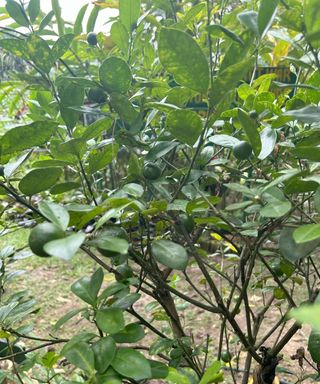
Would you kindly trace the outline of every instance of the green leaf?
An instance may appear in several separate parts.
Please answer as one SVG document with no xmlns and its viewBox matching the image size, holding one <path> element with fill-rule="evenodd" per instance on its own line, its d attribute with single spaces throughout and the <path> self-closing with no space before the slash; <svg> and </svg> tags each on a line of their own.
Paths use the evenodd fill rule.
<svg viewBox="0 0 320 384">
<path fill-rule="evenodd" d="M 41 202 L 38 207 L 39 207 L 39 210 L 42 214 L 44 216 L 50 221 L 54 224 L 55 224 L 59 227 L 64 231 L 68 228 L 70 217 L 68 212 L 65 208 L 58 204 L 49 202 Z"/>
<path fill-rule="evenodd" d="M 94 7 L 91 12 L 87 22 L 87 28 L 86 26 L 87 33 L 94 31 L 95 26 L 99 12 L 101 8 L 98 6 L 94 6 Z"/>
<path fill-rule="evenodd" d="M 167 71 L 173 75 L 177 83 L 201 93 L 206 93 L 209 86 L 209 68 L 206 57 L 197 43 L 189 34 L 175 29 L 167 28 L 162 28 L 160 32 L 159 43 L 159 57 L 162 64 Z"/>
<path fill-rule="evenodd" d="M 51 21 L 54 15 L 54 12 L 51 10 L 42 20 L 39 26 L 39 31 L 42 31 Z"/>
<path fill-rule="evenodd" d="M 1 39 L 0 42 L 0 47 L 16 56 L 22 58 L 27 59 L 29 58 L 28 53 L 28 51 L 26 47 L 26 42 L 23 40 L 18 39 L 14 38 L 7 38 L 5 39 Z"/>
<path fill-rule="evenodd" d="M 69 311 L 64 315 L 54 324 L 53 329 L 55 331 L 59 330 L 64 324 L 77 315 L 85 309 L 87 308 L 77 308 Z"/>
<path fill-rule="evenodd" d="M 308 225 L 303 225 L 296 229 L 295 230 L 293 234 L 294 239 L 298 244 L 308 242 L 315 240 L 320 239 L 320 224 L 306 224 Z"/>
<path fill-rule="evenodd" d="M 119 308 L 105 308 L 103 309 L 99 309 L 96 314 L 96 319 L 97 325 L 101 331 L 106 333 L 109 334 L 115 334 L 123 330 L 125 326 L 125 324 L 123 314 L 123 310 Z"/>
<path fill-rule="evenodd" d="M 240 22 L 247 28 L 256 35 L 260 36 L 259 35 L 258 18 L 258 13 L 254 11 L 246 11 L 239 13 L 237 16 Z"/>
<path fill-rule="evenodd" d="M 75 254 L 79 249 L 85 239 L 85 234 L 81 233 L 75 233 L 65 238 L 51 241 L 45 244 L 44 248 L 45 252 L 46 252 L 52 256 L 66 260 L 70 260 Z"/>
<path fill-rule="evenodd" d="M 122 297 L 115 301 L 112 305 L 112 307 L 119 308 L 122 310 L 126 310 L 133 306 L 133 305 L 136 301 L 140 299 L 141 295 L 138 293 L 131 293 L 127 295 L 123 297 Z"/>
<path fill-rule="evenodd" d="M 139 115 L 139 114 L 135 109 L 130 101 L 126 96 L 119 93 L 112 93 L 110 96 L 110 102 L 115 111 L 118 113 L 120 118 L 125 122 L 129 124 L 134 124 L 134 122 L 138 119 Z"/>
<path fill-rule="evenodd" d="M 71 109 L 71 107 L 79 107 L 83 105 L 84 99 L 84 92 L 83 88 L 73 83 L 67 83 L 67 84 L 59 88 L 60 104 L 60 110 L 61 116 L 65 123 L 69 128 L 73 128 L 78 121 L 80 116 L 80 112 L 75 110 Z"/>
<path fill-rule="evenodd" d="M 135 343 L 139 341 L 144 338 L 145 335 L 143 327 L 141 325 L 134 323 L 125 326 L 124 330 L 120 332 L 113 335 L 113 339 L 118 343 Z"/>
<path fill-rule="evenodd" d="M 118 152 L 119 146 L 117 143 L 112 143 L 110 144 L 105 146 L 101 149 L 94 150 L 90 152 L 90 154 L 88 158 L 89 164 L 89 173 L 92 174 L 99 170 L 104 168 L 109 164 L 113 161 L 112 160 L 116 158 Z"/>
<path fill-rule="evenodd" d="M 220 24 L 212 24 L 214 25 L 210 25 L 206 28 L 208 32 L 208 33 L 213 34 L 221 32 L 225 35 L 233 40 L 238 43 L 243 45 L 244 43 L 242 39 L 232 31 L 228 29 Z"/>
<path fill-rule="evenodd" d="M 61 8 L 59 2 L 59 0 L 51 0 L 51 6 L 56 18 L 56 22 L 58 27 L 58 32 L 60 36 L 64 35 L 64 27 L 65 23 L 61 15 Z"/>
<path fill-rule="evenodd" d="M 98 294 L 102 284 L 104 275 L 102 269 L 98 268 L 96 272 L 92 276 L 88 277 L 83 277 L 78 280 L 74 283 L 73 283 L 71 287 L 71 291 L 77 296 L 90 305 L 94 305 L 97 299 Z"/>
<path fill-rule="evenodd" d="M 203 128 L 201 119 L 197 113 L 193 111 L 189 110 L 174 110 L 168 114 L 166 123 L 166 127 L 169 132 L 176 138 L 183 143 L 188 144 L 192 146 L 198 139 L 201 133 Z"/>
<path fill-rule="evenodd" d="M 312 359 L 315 363 L 320 364 L 320 330 L 316 329 L 314 330 L 312 330 L 308 340 L 308 349 L 312 358 Z"/>
<path fill-rule="evenodd" d="M 93 353 L 94 351 L 95 361 L 95 366 L 96 370 L 100 373 L 104 373 L 108 368 L 112 362 L 116 354 L 116 344 L 113 338 L 111 337 L 103 337 L 92 345 Z"/>
<path fill-rule="evenodd" d="M 253 67 L 254 60 L 251 58 L 236 63 L 227 67 L 227 68 L 220 72 L 216 79 L 214 80 L 212 90 L 210 90 L 210 101 L 211 105 L 215 105 L 219 103 L 225 96 L 231 90 L 233 90 L 239 81 L 244 79 L 249 70 Z"/>
<path fill-rule="evenodd" d="M 259 160 L 263 160 L 269 156 L 272 152 L 275 146 L 277 139 L 277 135 L 276 130 L 273 129 L 269 127 L 266 127 L 260 134 L 261 146 L 261 150 L 258 156 Z"/>
<path fill-rule="evenodd" d="M 4 176 L 8 179 L 12 178 L 11 177 L 22 164 L 31 156 L 32 152 L 32 150 L 26 153 L 25 153 L 16 160 L 12 161 L 5 165 L 4 170 Z"/>
<path fill-rule="evenodd" d="M 91 140 L 89 139 L 95 138 L 99 136 L 104 132 L 108 131 L 111 128 L 113 121 L 110 117 L 106 117 L 98 120 L 88 126 L 82 135 L 82 138 L 86 140 Z"/>
<path fill-rule="evenodd" d="M 271 203 L 267 203 L 260 211 L 260 215 L 264 217 L 273 218 L 278 218 L 283 216 L 290 211 L 291 207 L 291 203 L 287 201 L 283 201 L 279 200 Z"/>
<path fill-rule="evenodd" d="M 221 364 L 219 361 L 215 361 L 205 372 L 202 378 L 199 383 L 199 384 L 203 384 L 216 383 L 223 381 L 223 372 L 219 370 L 221 370 Z"/>
<path fill-rule="evenodd" d="M 172 150 L 178 146 L 178 143 L 173 141 L 159 141 L 153 146 L 145 157 L 145 160 L 152 162 L 164 156 Z"/>
<path fill-rule="evenodd" d="M 248 139 L 251 145 L 256 156 L 259 156 L 261 149 L 261 140 L 260 135 L 258 131 L 258 128 L 255 121 L 251 118 L 247 112 L 240 108 L 238 110 L 238 117 L 242 127 L 247 136 Z"/>
<path fill-rule="evenodd" d="M 156 361 L 152 360 L 148 360 L 150 364 L 151 368 L 152 376 L 153 379 L 163 379 L 167 378 L 168 374 L 169 374 L 169 370 L 168 366 L 163 363 Z"/>
<path fill-rule="evenodd" d="M 39 146 L 45 144 L 50 138 L 57 128 L 57 124 L 49 121 L 38 121 L 28 125 L 16 127 L 11 129 L 5 133 L 0 142 L 1 156 L 13 153 L 17 153 L 35 146 Z"/>
<path fill-rule="evenodd" d="M 54 63 L 54 59 L 52 55 L 51 50 L 47 42 L 43 39 L 35 34 L 31 34 L 27 39 L 27 47 L 29 56 L 36 66 L 43 71 L 48 74 L 50 71 Z"/>
<path fill-rule="evenodd" d="M 126 28 L 121 22 L 117 21 L 112 24 L 111 31 L 110 30 L 112 40 L 124 54 L 128 54 L 129 44 L 129 34 Z"/>
<path fill-rule="evenodd" d="M 135 350 L 127 348 L 119 348 L 116 355 L 112 363 L 112 367 L 120 374 L 126 377 L 131 378 L 135 380 L 140 380 L 147 379 L 152 377 L 151 367 L 149 361 L 139 352 Z"/>
<path fill-rule="evenodd" d="M 320 106 L 316 106 L 310 105 L 309 106 L 296 110 L 290 110 L 284 113 L 283 112 L 283 116 L 287 116 L 292 117 L 292 120 L 297 120 L 307 124 L 318 123 L 320 120 Z"/>
<path fill-rule="evenodd" d="M 55 61 L 57 60 L 67 52 L 69 48 L 71 43 L 73 40 L 75 36 L 74 34 L 67 34 L 62 36 L 54 43 L 54 44 L 52 48 L 52 56 Z"/>
<path fill-rule="evenodd" d="M 320 30 L 320 9 L 318 0 L 304 0 L 304 21 L 306 29 L 307 36 L 307 40 L 311 43 L 314 48 L 319 48 L 320 46 L 319 34 Z"/>
<path fill-rule="evenodd" d="M 240 143 L 240 140 L 232 136 L 221 134 L 219 134 L 217 135 L 212 136 L 209 138 L 210 142 L 211 142 L 217 145 L 228 148 L 232 148 L 239 143 Z"/>
<path fill-rule="evenodd" d="M 83 30 L 82 25 L 85 14 L 89 4 L 85 4 L 80 10 L 76 18 L 74 25 L 74 29 L 73 31 L 75 35 L 79 35 L 81 34 Z"/>
<path fill-rule="evenodd" d="M 92 242 L 93 245 L 97 246 L 97 247 L 108 251 L 122 254 L 126 254 L 128 251 L 129 245 L 127 241 L 127 240 L 121 238 L 101 235 L 100 237 L 93 241 Z"/>
<path fill-rule="evenodd" d="M 152 254 L 158 262 L 170 268 L 180 270 L 184 270 L 188 263 L 188 255 L 185 249 L 180 245 L 171 241 L 167 240 L 155 240 L 152 244 Z"/>
<path fill-rule="evenodd" d="M 19 184 L 19 189 L 24 195 L 31 196 L 43 191 L 50 189 L 58 180 L 62 174 L 62 169 L 55 167 L 50 167 L 46 168 L 35 169 L 31 171 L 26 175 L 22 178 Z"/>
<path fill-rule="evenodd" d="M 30 23 L 26 14 L 23 8 L 20 4 L 13 0 L 7 0 L 6 7 L 6 9 L 11 18 L 15 20 L 18 24 L 25 27 L 29 27 Z"/>
<path fill-rule="evenodd" d="M 258 27 L 261 38 L 263 38 L 271 26 L 276 14 L 277 8 L 280 0 L 262 0 L 260 6 L 258 14 Z"/>
<path fill-rule="evenodd" d="M 320 330 L 320 303 L 316 303 L 312 305 L 308 305 L 304 304 L 299 307 L 292 310 L 291 310 L 289 315 L 294 318 L 299 322 L 302 324 L 305 323 L 310 325 L 315 329 L 316 329 Z"/>
<path fill-rule="evenodd" d="M 170 367 L 169 368 L 169 373 L 166 379 L 170 384 L 192 384 L 191 380 L 188 377 L 184 372 L 185 371 L 179 370 L 179 372 L 176 368 Z"/>
<path fill-rule="evenodd" d="M 288 260 L 293 263 L 307 256 L 317 248 L 320 243 L 320 239 L 315 240 L 307 243 L 303 243 L 299 244 L 294 240 L 293 235 L 295 228 L 283 228 L 280 234 L 279 245 L 280 253 Z"/>
<path fill-rule="evenodd" d="M 94 354 L 89 344 L 85 342 L 79 342 L 74 344 L 74 343 L 70 346 L 66 345 L 62 350 L 61 354 L 72 364 L 81 369 L 91 374 L 94 372 Z"/>
<path fill-rule="evenodd" d="M 202 2 L 195 5 L 194 5 L 188 10 L 183 18 L 183 23 L 187 25 L 188 24 L 194 21 L 197 17 L 197 16 L 200 17 L 203 15 L 206 10 L 206 3 L 204 2 Z"/>
<path fill-rule="evenodd" d="M 33 23 L 36 19 L 38 16 L 40 12 L 40 0 L 30 0 L 28 7 L 29 8 L 27 8 L 31 23 Z"/>
<path fill-rule="evenodd" d="M 76 182 L 66 182 L 64 183 L 60 183 L 53 186 L 50 190 L 50 194 L 54 195 L 58 195 L 69 191 L 75 189 L 79 189 L 77 188 L 81 187 L 81 184 Z"/>
<path fill-rule="evenodd" d="M 140 15 L 140 9 L 141 1 L 139 0 L 120 0 L 119 2 L 119 6 L 120 20 L 127 30 L 129 33 L 134 28 L 138 19 Z"/>
<path fill-rule="evenodd" d="M 130 87 L 132 79 L 132 74 L 130 68 L 127 63 L 123 59 L 113 56 L 108 58 L 102 63 L 100 67 L 99 72 L 100 81 L 104 88 L 109 92 L 113 92 L 126 93 Z"/>
</svg>

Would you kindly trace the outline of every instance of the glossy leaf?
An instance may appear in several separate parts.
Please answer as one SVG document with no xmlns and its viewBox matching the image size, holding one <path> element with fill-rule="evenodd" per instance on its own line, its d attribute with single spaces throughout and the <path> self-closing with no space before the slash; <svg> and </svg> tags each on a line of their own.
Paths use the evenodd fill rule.
<svg viewBox="0 0 320 384">
<path fill-rule="evenodd" d="M 320 224 L 307 224 L 299 227 L 294 231 L 293 236 L 294 239 L 298 244 L 303 243 L 301 244 L 308 242 L 319 239 L 320 241 Z"/>
<path fill-rule="evenodd" d="M 52 55 L 51 50 L 47 42 L 43 39 L 35 34 L 31 34 L 27 39 L 27 47 L 29 56 L 34 63 L 38 68 L 46 73 L 49 73 L 54 63 L 54 58 Z"/>
<path fill-rule="evenodd" d="M 22 6 L 17 2 L 13 0 L 7 0 L 6 7 L 6 9 L 9 15 L 20 25 L 25 27 L 29 27 L 29 21 L 25 12 Z"/>
<path fill-rule="evenodd" d="M 318 0 L 304 0 L 304 21 L 306 29 L 307 36 L 307 40 L 311 43 L 314 48 L 319 48 L 320 46 L 319 38 L 320 26 L 320 9 Z"/>
<path fill-rule="evenodd" d="M 112 363 L 112 367 L 120 374 L 127 377 L 131 378 L 135 380 L 140 380 L 147 379 L 152 377 L 151 367 L 149 361 L 139 352 L 135 350 L 127 348 L 119 348 L 116 355 Z"/>
<path fill-rule="evenodd" d="M 77 367 L 89 373 L 94 373 L 94 354 L 91 348 L 88 343 L 84 342 L 80 342 L 74 344 L 70 346 L 66 345 L 66 346 L 62 351 L 63 356 L 65 356 L 68 361 Z"/>
<path fill-rule="evenodd" d="M 173 75 L 177 83 L 201 93 L 206 93 L 209 86 L 209 69 L 206 57 L 197 43 L 189 34 L 175 29 L 167 28 L 162 28 L 160 32 L 159 43 L 159 57 L 162 64 L 167 71 Z"/>
<path fill-rule="evenodd" d="M 97 299 L 98 294 L 102 284 L 104 275 L 102 269 L 98 268 L 96 272 L 92 276 L 88 277 L 83 277 L 78 280 L 74 283 L 73 283 L 71 287 L 71 291 L 77 296 L 90 305 L 94 305 Z"/>
<path fill-rule="evenodd" d="M 188 110 L 176 110 L 169 113 L 167 118 L 166 125 L 167 130 L 177 139 L 183 143 L 191 145 L 195 144 L 200 135 L 202 131 L 202 123 L 201 119 L 198 114 L 192 111 Z"/>
<path fill-rule="evenodd" d="M 81 113 L 71 108 L 73 107 L 83 106 L 84 96 L 84 92 L 83 88 L 71 82 L 59 88 L 60 104 L 60 109 L 61 115 L 66 124 L 69 128 L 73 128 L 78 121 Z"/>
<path fill-rule="evenodd" d="M 223 373 L 221 370 L 221 364 L 219 361 L 215 361 L 212 365 L 208 367 L 199 383 L 200 384 L 218 383 L 222 381 L 223 381 Z"/>
<path fill-rule="evenodd" d="M 237 144 L 239 144 L 240 140 L 232 136 L 222 134 L 218 134 L 213 136 L 212 136 L 209 138 L 210 142 L 223 147 L 232 148 Z"/>
<path fill-rule="evenodd" d="M 100 9 L 101 8 L 95 5 L 90 14 L 88 19 L 86 29 L 87 33 L 92 32 L 94 31 L 96 23 Z"/>
<path fill-rule="evenodd" d="M 229 29 L 220 24 L 212 24 L 214 25 L 209 25 L 207 28 L 208 33 L 212 33 L 221 32 L 226 36 L 230 38 L 236 42 L 243 45 L 244 43 L 242 39 L 239 36 Z"/>
<path fill-rule="evenodd" d="M 239 13 L 237 16 L 240 22 L 244 25 L 252 32 L 256 35 L 259 35 L 258 18 L 258 13 L 254 11 L 246 11 Z"/>
<path fill-rule="evenodd" d="M 258 131 L 258 128 L 255 122 L 249 115 L 245 110 L 239 109 L 238 112 L 238 117 L 242 127 L 247 136 L 248 140 L 250 143 L 256 156 L 259 156 L 261 148 L 261 140 L 260 135 Z"/>
<path fill-rule="evenodd" d="M 48 242 L 44 247 L 45 251 L 50 255 L 65 260 L 70 260 L 74 256 L 81 246 L 85 239 L 85 234 L 81 233 L 75 233 L 65 238 Z"/>
<path fill-rule="evenodd" d="M 66 53 L 70 46 L 70 45 L 74 38 L 74 35 L 72 34 L 67 34 L 62 36 L 54 43 L 54 44 L 52 48 L 52 55 L 54 60 L 57 60 Z"/>
<path fill-rule="evenodd" d="M 123 93 L 127 92 L 131 84 L 132 79 L 132 75 L 129 65 L 122 59 L 114 56 L 106 59 L 101 65 L 99 71 L 100 81 L 104 88 L 109 92 L 116 92 Z"/>
<path fill-rule="evenodd" d="M 35 169 L 31 171 L 26 175 L 22 178 L 19 184 L 19 189 L 24 195 L 31 196 L 40 192 L 45 191 L 51 188 L 59 179 L 62 174 L 62 169 L 55 167 L 51 167 L 47 168 L 43 168 Z"/>
<path fill-rule="evenodd" d="M 128 31 L 124 25 L 120 22 L 117 21 L 112 24 L 110 34 L 111 32 L 111 37 L 113 41 L 124 54 L 128 54 L 129 44 L 129 35 Z"/>
<path fill-rule="evenodd" d="M 312 358 L 312 359 L 315 363 L 320 364 L 320 330 L 314 329 L 316 330 L 312 330 L 308 340 L 308 349 Z"/>
<path fill-rule="evenodd" d="M 320 107 L 311 105 L 297 110 L 290 110 L 288 111 L 283 114 L 284 116 L 288 116 L 292 118 L 292 120 L 297 120 L 302 122 L 308 124 L 316 123 L 320 121 Z"/>
<path fill-rule="evenodd" d="M 113 338 L 111 337 L 103 337 L 93 344 L 92 347 L 94 353 L 95 359 L 95 366 L 96 370 L 100 373 L 104 373 L 108 368 L 112 362 L 116 354 L 116 344 Z"/>
<path fill-rule="evenodd" d="M 128 32 L 132 32 L 131 31 L 136 24 L 137 21 L 140 15 L 140 9 L 141 1 L 139 0 L 119 0 L 119 8 L 120 20 L 121 22 L 125 27 Z"/>
<path fill-rule="evenodd" d="M 102 309 L 99 309 L 96 314 L 96 321 L 98 326 L 101 331 L 106 333 L 109 334 L 115 334 L 123 330 L 125 326 L 123 314 L 123 311 L 119 308 L 106 308 Z"/>
<path fill-rule="evenodd" d="M 315 329 L 316 329 L 320 330 L 320 303 L 316 303 L 312 305 L 305 305 L 307 304 L 302 305 L 298 308 L 296 308 L 290 311 L 290 316 L 294 318 L 299 322 L 302 324 L 305 323 L 310 325 Z"/>
<path fill-rule="evenodd" d="M 170 268 L 180 270 L 184 270 L 188 263 L 188 255 L 185 249 L 180 245 L 171 241 L 167 240 L 155 240 L 152 244 L 152 254 L 158 262 Z"/>
<path fill-rule="evenodd" d="M 74 24 L 74 29 L 73 31 L 75 35 L 77 35 L 81 34 L 83 30 L 82 25 L 85 14 L 89 4 L 85 4 L 79 11 Z"/>
<path fill-rule="evenodd" d="M 58 204 L 50 202 L 41 202 L 39 205 L 39 210 L 42 214 L 44 216 L 50 221 L 54 224 L 55 224 L 59 227 L 64 231 L 68 228 L 70 217 L 68 212 L 65 208 Z"/>
<path fill-rule="evenodd" d="M 213 105 L 217 105 L 225 96 L 231 89 L 232 91 L 239 81 L 244 79 L 246 74 L 253 66 L 253 62 L 252 58 L 251 58 L 236 63 L 227 67 L 227 68 L 220 72 L 216 79 L 214 80 L 212 89 L 210 93 L 210 103 Z"/>
<path fill-rule="evenodd" d="M 30 0 L 29 5 L 28 3 L 28 8 L 27 8 L 29 16 L 31 23 L 32 23 L 35 21 L 38 16 L 40 12 L 40 0 Z"/>
<path fill-rule="evenodd" d="M 279 245 L 280 253 L 288 260 L 293 263 L 307 256 L 317 248 L 320 244 L 320 239 L 315 240 L 307 243 L 303 243 L 299 244 L 294 240 L 293 235 L 295 228 L 283 228 L 280 234 Z"/>
<path fill-rule="evenodd" d="M 73 309 L 64 314 L 58 321 L 54 324 L 53 329 L 55 331 L 59 330 L 63 325 L 77 315 L 82 312 L 85 308 L 76 308 L 78 309 Z"/>
<path fill-rule="evenodd" d="M 260 6 L 258 14 L 258 27 L 261 38 L 265 35 L 271 26 L 276 14 L 277 8 L 280 1 L 281 0 L 262 0 Z"/>
<path fill-rule="evenodd" d="M 113 339 L 118 343 L 135 343 L 141 340 L 145 335 L 143 327 L 141 325 L 134 323 L 125 326 L 124 330 L 118 333 L 113 335 Z"/>
<path fill-rule="evenodd" d="M 20 152 L 27 149 L 45 144 L 50 138 L 57 128 L 57 124 L 53 122 L 39 121 L 30 124 L 13 128 L 6 132 L 2 137 L 0 143 L 1 152 L 1 156 L 4 155 Z"/>
<path fill-rule="evenodd" d="M 276 142 L 277 138 L 277 134 L 275 130 L 269 127 L 267 127 L 260 133 L 261 145 L 261 150 L 258 156 L 259 160 L 263 160 L 266 158 L 273 152 Z"/>
<path fill-rule="evenodd" d="M 112 143 L 108 145 L 107 145 L 102 148 L 97 150 L 91 151 L 89 157 L 88 156 L 89 166 L 89 170 L 90 174 L 92 174 L 99 170 L 104 168 L 109 164 L 113 161 L 112 160 L 116 158 L 118 152 L 119 146 L 117 143 Z"/>
</svg>

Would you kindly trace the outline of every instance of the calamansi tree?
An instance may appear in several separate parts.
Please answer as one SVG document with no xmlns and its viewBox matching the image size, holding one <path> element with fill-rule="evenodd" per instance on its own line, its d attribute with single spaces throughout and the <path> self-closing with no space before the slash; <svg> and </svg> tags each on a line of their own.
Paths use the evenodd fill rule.
<svg viewBox="0 0 320 384">
<path fill-rule="evenodd" d="M 59 1 L 52 0 L 52 11 L 44 14 L 39 0 L 21 1 L 7 0 L 1 11 L 1 53 L 22 63 L 22 68 L 6 74 L 0 89 L 3 120 L 0 145 L 2 213 L 1 224 L 4 232 L 23 224 L 14 213 L 32 220 L 28 246 L 39 257 L 57 257 L 67 261 L 81 253 L 97 262 L 96 272 L 76 281 L 70 289 L 84 303 L 58 319 L 50 335 L 44 339 L 26 325 L 28 316 L 34 309 L 34 303 L 24 291 L 11 295 L 7 289 L 7 269 L 16 252 L 11 247 L 1 250 L 1 360 L 11 360 L 11 366 L 1 371 L 2 379 L 22 383 L 32 382 L 32 376 L 48 383 L 138 383 L 157 382 L 182 383 L 248 382 L 254 359 L 253 383 L 272 384 L 277 365 L 286 365 L 291 356 L 280 353 L 302 326 L 291 318 L 291 313 L 301 321 L 309 321 L 317 301 L 319 278 L 317 248 L 320 243 L 319 134 L 320 108 L 319 76 L 320 20 L 318 0 L 203 1 L 141 0 L 98 1 L 88 16 L 87 4 L 78 13 L 73 25 L 62 20 Z M 312 369 L 309 376 L 300 376 L 299 382 L 319 376 L 319 323 L 313 323 L 308 352 L 303 344 L 293 357 L 302 367 L 307 361 Z M 73 329 L 74 338 L 59 338 L 59 329 L 79 314 L 88 321 L 88 329 Z M 97 16 L 109 8 L 119 8 L 119 16 L 109 20 L 110 34 L 95 29 Z M 115 282 L 105 285 L 104 272 L 114 273 Z M 197 332 L 205 318 L 210 319 L 201 335 Z M 195 314 L 196 321 L 188 322 L 185 310 Z M 19 341 L 27 341 L 32 347 L 22 350 Z M 138 305 L 142 300 L 149 303 L 145 308 Z"/>
</svg>

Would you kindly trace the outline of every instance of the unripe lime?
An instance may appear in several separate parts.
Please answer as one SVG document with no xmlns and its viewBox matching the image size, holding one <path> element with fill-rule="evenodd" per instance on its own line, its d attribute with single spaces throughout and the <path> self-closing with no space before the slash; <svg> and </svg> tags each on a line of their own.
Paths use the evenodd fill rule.
<svg viewBox="0 0 320 384">
<path fill-rule="evenodd" d="M 279 277 L 283 276 L 284 273 L 281 267 L 281 262 L 280 260 L 276 260 L 271 263 L 270 267 L 275 274 Z"/>
<path fill-rule="evenodd" d="M 239 160 L 245 160 L 249 158 L 251 156 L 252 152 L 252 149 L 251 144 L 245 141 L 241 141 L 240 143 L 236 144 L 233 148 L 233 153 L 235 157 Z"/>
<path fill-rule="evenodd" d="M 229 351 L 225 350 L 221 352 L 221 360 L 227 363 L 231 361 L 232 357 L 231 353 Z"/>
<path fill-rule="evenodd" d="M 87 41 L 89 45 L 96 46 L 98 42 L 97 39 L 97 34 L 93 32 L 91 32 L 87 34 Z"/>
<path fill-rule="evenodd" d="M 107 98 L 102 88 L 96 87 L 95 88 L 91 88 L 88 93 L 88 99 L 93 102 L 99 103 L 100 104 L 106 102 Z"/>
<path fill-rule="evenodd" d="M 147 163 L 144 167 L 143 172 L 143 176 L 147 179 L 151 180 L 155 180 L 159 178 L 161 174 L 161 169 L 158 165 L 150 163 Z"/>
<path fill-rule="evenodd" d="M 64 238 L 65 234 L 63 230 L 59 228 L 55 225 L 51 223 L 46 222 L 38 225 L 31 230 L 29 237 L 29 246 L 34 254 L 41 257 L 50 257 L 50 255 L 45 252 L 44 248 L 45 244 L 51 241 Z"/>
<path fill-rule="evenodd" d="M 187 232 L 187 233 L 191 233 L 195 227 L 195 223 L 192 217 L 193 216 L 187 215 L 186 213 L 182 213 L 178 215 L 178 218 L 177 223 L 175 227 L 178 233 L 184 234 L 182 229 L 181 226 L 183 226 Z"/>
</svg>

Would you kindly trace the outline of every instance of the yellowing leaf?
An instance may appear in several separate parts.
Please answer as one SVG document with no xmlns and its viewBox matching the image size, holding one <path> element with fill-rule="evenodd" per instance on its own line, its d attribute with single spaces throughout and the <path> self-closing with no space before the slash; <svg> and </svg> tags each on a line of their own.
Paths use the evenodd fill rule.
<svg viewBox="0 0 320 384">
<path fill-rule="evenodd" d="M 217 233 L 212 233 L 210 234 L 211 236 L 212 237 L 216 240 L 221 241 L 222 239 L 222 237 Z"/>
</svg>

